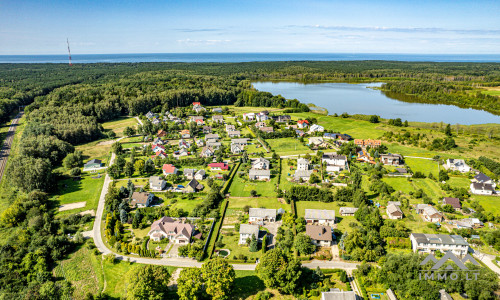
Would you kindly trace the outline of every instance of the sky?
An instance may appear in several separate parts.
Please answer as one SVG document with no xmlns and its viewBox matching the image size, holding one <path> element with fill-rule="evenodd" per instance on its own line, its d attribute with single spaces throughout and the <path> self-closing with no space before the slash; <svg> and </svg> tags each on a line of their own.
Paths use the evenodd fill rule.
<svg viewBox="0 0 500 300">
<path fill-rule="evenodd" d="M 500 54 L 500 1 L 425 0 L 399 1 L 374 0 L 366 1 L 272 0 L 232 1 L 146 0 L 138 1 L 44 0 L 0 0 L 0 55 L 55 54 L 67 54 L 66 37 L 70 42 L 72 54 L 145 53 L 275 52 L 334 53 L 400 53 L 423 54 Z"/>
</svg>

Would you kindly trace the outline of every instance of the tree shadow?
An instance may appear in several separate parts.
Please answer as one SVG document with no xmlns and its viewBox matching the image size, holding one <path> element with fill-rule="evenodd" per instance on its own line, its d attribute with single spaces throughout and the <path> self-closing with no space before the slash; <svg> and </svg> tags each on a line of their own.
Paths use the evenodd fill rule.
<svg viewBox="0 0 500 300">
<path fill-rule="evenodd" d="M 233 295 L 237 295 L 240 298 L 244 299 L 252 295 L 256 294 L 260 291 L 264 291 L 266 288 L 263 281 L 256 275 L 248 275 L 250 276 L 239 277 L 235 278 L 234 284 Z"/>
</svg>

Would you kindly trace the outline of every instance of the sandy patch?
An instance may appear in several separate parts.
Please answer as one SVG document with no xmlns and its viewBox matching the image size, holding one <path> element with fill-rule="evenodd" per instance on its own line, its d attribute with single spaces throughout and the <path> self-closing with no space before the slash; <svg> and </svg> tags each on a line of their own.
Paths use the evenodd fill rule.
<svg viewBox="0 0 500 300">
<path fill-rule="evenodd" d="M 95 216 L 95 211 L 93 210 L 85 210 L 87 211 L 83 211 L 78 214 L 83 215 L 90 214 L 91 216 Z"/>
<path fill-rule="evenodd" d="M 85 207 L 86 203 L 86 201 L 81 202 L 73 203 L 62 205 L 59 207 L 59 211 L 65 211 L 74 209 L 81 208 Z"/>
</svg>

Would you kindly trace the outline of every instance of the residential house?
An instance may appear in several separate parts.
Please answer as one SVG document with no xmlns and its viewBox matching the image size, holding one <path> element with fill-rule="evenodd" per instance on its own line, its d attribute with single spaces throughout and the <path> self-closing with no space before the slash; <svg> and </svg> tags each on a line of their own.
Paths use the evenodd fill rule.
<svg viewBox="0 0 500 300">
<path fill-rule="evenodd" d="M 231 148 L 231 152 L 234 154 L 239 154 L 243 152 L 244 151 L 244 147 L 240 144 L 238 144 L 232 143 L 230 147 Z"/>
<path fill-rule="evenodd" d="M 354 291 L 344 291 L 336 290 L 338 291 L 333 291 L 321 292 L 321 296 L 320 300 L 357 300 L 358 298 L 355 293 Z"/>
<path fill-rule="evenodd" d="M 227 124 L 226 127 L 226 132 L 233 131 L 237 130 L 236 129 L 234 125 Z"/>
<path fill-rule="evenodd" d="M 474 228 L 480 228 L 484 226 L 484 223 L 477 218 L 467 218 L 465 219 L 461 219 L 461 221 L 469 224 Z"/>
<path fill-rule="evenodd" d="M 195 227 L 194 225 L 184 222 L 184 219 L 174 219 L 166 216 L 152 223 L 149 233 L 148 231 L 148 235 L 150 239 L 157 242 L 165 238 L 169 240 L 171 243 L 178 244 L 186 244 L 190 243 Z"/>
<path fill-rule="evenodd" d="M 222 108 L 220 108 L 216 107 L 218 108 L 214 108 L 213 107 L 212 112 L 217 113 L 222 113 Z"/>
<path fill-rule="evenodd" d="M 265 170 L 269 170 L 270 168 L 270 161 L 264 158 L 258 158 L 252 161 L 252 169 Z"/>
<path fill-rule="evenodd" d="M 201 169 L 197 171 L 194 176 L 194 179 L 198 180 L 202 180 L 204 179 L 206 175 L 206 171 L 203 169 Z"/>
<path fill-rule="evenodd" d="M 291 116 L 289 115 L 280 115 L 276 116 L 273 116 L 273 119 L 278 123 L 285 123 L 291 121 Z"/>
<path fill-rule="evenodd" d="M 201 106 L 201 102 L 194 102 L 192 103 L 193 107 L 197 107 Z"/>
<path fill-rule="evenodd" d="M 162 171 L 165 176 L 167 176 L 173 174 L 177 174 L 177 169 L 174 165 L 170 164 L 164 164 L 162 168 Z"/>
<path fill-rule="evenodd" d="M 459 199 L 458 198 L 444 197 L 443 200 L 443 205 L 447 205 L 448 204 L 452 206 L 456 211 L 460 211 L 461 209 L 461 204 Z"/>
<path fill-rule="evenodd" d="M 324 132 L 324 130 L 325 130 L 323 126 L 316 124 L 314 124 L 310 127 L 309 132 L 309 133 L 318 132 Z"/>
<path fill-rule="evenodd" d="M 211 169 L 212 170 L 228 170 L 229 168 L 228 164 L 224 163 L 211 163 L 208 165 Z"/>
<path fill-rule="evenodd" d="M 470 166 L 467 165 L 463 159 L 448 159 L 447 158 L 445 167 L 449 170 L 454 171 L 458 171 L 462 173 L 466 173 L 470 171 L 471 170 Z"/>
<path fill-rule="evenodd" d="M 475 183 L 471 183 L 470 188 L 470 189 L 473 194 L 482 195 L 491 195 L 495 193 L 495 190 L 492 184 L 473 182 Z"/>
<path fill-rule="evenodd" d="M 160 138 L 166 136 L 167 132 L 161 129 L 157 132 L 157 136 Z"/>
<path fill-rule="evenodd" d="M 202 128 L 204 134 L 210 134 L 212 131 L 212 127 L 210 126 L 203 126 L 203 130 Z"/>
<path fill-rule="evenodd" d="M 269 181 L 270 179 L 270 170 L 264 170 L 250 169 L 249 172 L 249 179 L 252 180 L 262 180 Z"/>
<path fill-rule="evenodd" d="M 145 115 L 148 119 L 150 119 L 154 118 L 158 116 L 157 114 L 153 113 L 150 111 Z"/>
<path fill-rule="evenodd" d="M 402 219 L 403 217 L 403 213 L 399 205 L 397 205 L 393 203 L 392 203 L 388 205 L 386 209 L 387 217 L 388 215 L 389 219 Z"/>
<path fill-rule="evenodd" d="M 333 241 L 333 237 L 332 228 L 329 226 L 317 225 L 319 226 L 311 225 L 306 225 L 306 233 L 311 239 L 311 241 L 314 245 L 319 246 L 331 246 Z"/>
<path fill-rule="evenodd" d="M 188 150 L 185 148 L 181 148 L 181 149 L 175 152 L 174 153 L 175 156 L 179 157 L 184 156 L 188 156 L 189 154 Z"/>
<path fill-rule="evenodd" d="M 325 139 L 334 140 L 338 139 L 339 135 L 338 133 L 324 133 L 323 138 Z"/>
<path fill-rule="evenodd" d="M 217 141 L 216 139 L 208 139 L 210 140 L 206 140 L 206 146 L 209 147 L 213 148 L 215 150 L 219 150 L 222 145 L 222 143 Z"/>
<path fill-rule="evenodd" d="M 309 170 L 309 162 L 308 160 L 303 158 L 299 158 L 297 161 L 297 170 Z"/>
<path fill-rule="evenodd" d="M 98 159 L 93 159 L 84 164 L 84 169 L 90 169 L 101 168 L 102 166 L 102 161 Z"/>
<path fill-rule="evenodd" d="M 296 129 L 295 131 L 297 135 L 297 136 L 301 137 L 305 135 L 304 131 Z"/>
<path fill-rule="evenodd" d="M 248 121 L 254 121 L 256 118 L 256 114 L 254 113 L 244 113 L 243 116 L 243 120 Z"/>
<path fill-rule="evenodd" d="M 443 218 L 442 214 L 435 208 L 434 207 L 427 204 L 417 204 L 416 206 L 416 210 L 417 214 L 421 214 L 424 218 L 426 221 L 435 223 L 437 222 L 441 222 Z"/>
<path fill-rule="evenodd" d="M 363 162 L 367 162 L 373 164 L 375 164 L 375 162 L 374 160 L 369 153 L 364 150 L 357 152 L 357 161 Z"/>
<path fill-rule="evenodd" d="M 190 131 L 187 129 L 183 129 L 185 130 L 181 130 L 180 133 L 182 139 L 187 139 L 191 138 Z"/>
<path fill-rule="evenodd" d="M 255 125 L 255 127 L 259 128 L 267 126 L 266 125 L 266 123 L 264 122 L 256 122 Z"/>
<path fill-rule="evenodd" d="M 204 122 L 204 117 L 202 116 L 191 116 L 190 118 L 190 122 L 194 122 L 198 124 L 199 120 L 200 121 Z"/>
<path fill-rule="evenodd" d="M 430 253 L 434 254 L 438 249 L 442 254 L 450 251 L 457 256 L 463 257 L 463 256 L 467 255 L 469 249 L 469 245 L 462 236 L 456 235 L 434 234 L 412 233 L 410 235 L 410 239 L 412 246 L 412 251 L 420 253 Z"/>
<path fill-rule="evenodd" d="M 276 214 L 276 209 L 255 208 L 250 208 L 249 211 L 249 223 L 262 223 L 266 221 L 271 222 L 275 222 L 277 213 Z"/>
<path fill-rule="evenodd" d="M 358 209 L 359 208 L 351 207 L 340 207 L 339 210 L 340 215 L 343 216 L 354 216 L 354 215 Z"/>
<path fill-rule="evenodd" d="M 160 191 L 165 189 L 167 182 L 160 177 L 158 176 L 151 176 L 149 179 L 149 185 L 151 190 L 156 191 Z"/>
<path fill-rule="evenodd" d="M 190 143 L 187 141 L 183 139 L 182 139 L 178 141 L 180 142 L 179 143 L 178 145 L 180 149 L 185 148 L 183 149 L 187 149 L 191 147 Z"/>
<path fill-rule="evenodd" d="M 163 159 L 167 158 L 167 154 L 163 151 L 159 151 L 155 153 L 154 157 L 158 157 L 162 159 Z"/>
<path fill-rule="evenodd" d="M 187 168 L 183 170 L 183 174 L 185 177 L 185 178 L 190 180 L 193 179 L 196 172 L 196 169 Z"/>
<path fill-rule="evenodd" d="M 335 211 L 333 210 L 308 209 L 305 209 L 305 214 L 304 218 L 307 224 L 315 224 L 333 226 L 335 223 Z"/>
<path fill-rule="evenodd" d="M 314 171 L 312 170 L 296 170 L 295 174 L 294 175 L 294 179 L 297 181 L 301 181 L 299 180 L 305 181 L 309 181 L 310 177 Z"/>
<path fill-rule="evenodd" d="M 385 165 L 402 165 L 403 163 L 403 157 L 399 154 L 392 154 L 388 153 L 390 154 L 384 154 L 380 155 L 380 162 Z"/>
<path fill-rule="evenodd" d="M 242 138 L 238 139 L 233 139 L 232 138 L 231 143 L 239 144 L 244 146 L 248 145 L 248 140 L 250 139 L 246 138 Z"/>
<path fill-rule="evenodd" d="M 310 137 L 308 140 L 309 145 L 313 145 L 316 146 L 320 145 L 325 142 L 324 141 L 322 137 Z"/>
<path fill-rule="evenodd" d="M 491 179 L 491 178 L 486 175 L 482 173 L 479 173 L 474 177 L 472 181 L 474 182 L 487 184 L 491 184 L 495 189 L 496 185 L 495 181 Z"/>
<path fill-rule="evenodd" d="M 154 198 L 154 194 L 145 192 L 133 192 L 131 200 L 130 205 L 133 208 L 149 207 L 152 202 L 153 202 Z"/>
<path fill-rule="evenodd" d="M 323 161 L 326 165 L 326 171 L 329 172 L 339 172 L 345 170 L 347 167 L 348 162 L 347 161 L 347 157 L 344 155 L 338 155 L 335 153 L 324 153 L 322 157 L 322 163 Z"/>
<path fill-rule="evenodd" d="M 155 125 L 159 125 L 161 122 L 159 119 L 155 118 L 154 117 L 151 121 L 152 124 Z"/>
<path fill-rule="evenodd" d="M 192 193 L 198 192 L 204 189 L 204 186 L 195 179 L 192 179 L 187 185 L 184 189 L 185 192 Z"/>
<path fill-rule="evenodd" d="M 241 134 L 239 130 L 234 130 L 236 131 L 230 131 L 228 132 L 228 136 L 231 138 L 240 137 Z"/>
<path fill-rule="evenodd" d="M 352 138 L 350 135 L 346 134 L 340 134 L 338 137 L 338 139 L 342 141 L 343 142 L 347 142 L 353 139 Z"/>
<path fill-rule="evenodd" d="M 205 138 L 205 141 L 209 140 L 213 140 L 217 141 L 220 138 L 218 134 L 213 134 L 209 133 L 211 134 L 206 134 L 204 140 Z"/>
<path fill-rule="evenodd" d="M 268 120 L 269 120 L 269 116 L 268 115 L 263 113 L 264 112 L 260 112 L 260 113 L 256 115 L 257 122 L 258 121 L 262 122 Z"/>
<path fill-rule="evenodd" d="M 253 235 L 257 239 L 259 238 L 259 234 L 260 230 L 259 229 L 259 225 L 247 224 L 241 224 L 240 226 L 239 235 L 240 235 L 238 244 L 242 245 L 247 243 L 247 239 L 251 239 Z"/>
<path fill-rule="evenodd" d="M 220 124 L 224 123 L 224 119 L 222 115 L 213 115 L 212 117 L 212 121 L 215 123 L 222 123 Z"/>
<path fill-rule="evenodd" d="M 204 146 L 206 147 L 203 147 L 200 153 L 200 156 L 203 157 L 212 157 L 214 154 L 215 153 L 213 148 L 209 146 Z"/>
<path fill-rule="evenodd" d="M 260 127 L 259 130 L 263 132 L 270 133 L 274 132 L 274 128 L 269 126 L 263 126 L 265 127 Z"/>
<path fill-rule="evenodd" d="M 381 140 L 375 140 L 369 139 L 365 140 L 359 139 L 355 139 L 354 142 L 354 144 L 360 147 L 365 147 L 369 146 L 372 148 L 379 147 L 381 144 Z"/>
<path fill-rule="evenodd" d="M 199 147 L 203 147 L 204 145 L 204 141 L 202 139 L 198 139 L 195 141 L 197 146 Z"/>
<path fill-rule="evenodd" d="M 153 142 L 153 144 L 160 145 L 164 145 L 165 143 L 161 138 L 157 137 Z"/>
<path fill-rule="evenodd" d="M 307 128 L 309 126 L 309 122 L 306 120 L 298 120 L 297 123 L 297 127 L 301 129 Z"/>
<path fill-rule="evenodd" d="M 165 152 L 166 148 L 162 145 L 152 144 L 152 151 L 155 153 L 161 152 Z"/>
<path fill-rule="evenodd" d="M 197 113 L 199 113 L 203 111 L 207 111 L 206 110 L 204 107 L 198 106 L 199 107 L 194 107 L 193 110 Z"/>
</svg>

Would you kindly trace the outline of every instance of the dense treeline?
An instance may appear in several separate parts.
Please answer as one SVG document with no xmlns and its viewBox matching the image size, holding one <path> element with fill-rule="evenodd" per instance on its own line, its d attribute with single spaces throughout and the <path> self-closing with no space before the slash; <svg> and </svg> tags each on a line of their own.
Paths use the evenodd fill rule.
<svg viewBox="0 0 500 300">
<path fill-rule="evenodd" d="M 386 83 L 382 87 L 383 90 L 404 94 L 409 94 L 414 95 L 417 102 L 436 103 L 444 103 L 451 104 L 463 107 L 472 107 L 481 108 L 497 114 L 500 112 L 500 98 L 495 96 L 486 95 L 479 92 L 472 92 L 473 88 L 469 86 L 458 85 L 449 83 L 431 82 L 407 81 L 395 81 Z M 401 100 L 408 100 L 403 97 Z"/>
</svg>

